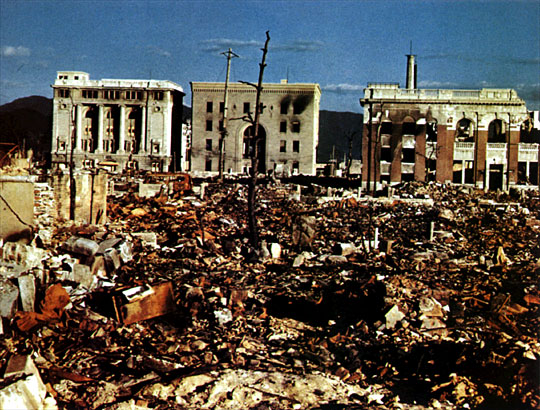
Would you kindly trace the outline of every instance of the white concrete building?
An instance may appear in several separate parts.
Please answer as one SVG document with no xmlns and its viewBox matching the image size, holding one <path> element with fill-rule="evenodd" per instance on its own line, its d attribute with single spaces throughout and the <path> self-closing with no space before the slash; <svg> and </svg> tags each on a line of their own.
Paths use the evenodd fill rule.
<svg viewBox="0 0 540 410">
<path fill-rule="evenodd" d="M 181 159 L 186 155 L 181 151 L 186 144 L 182 142 L 182 113 L 184 92 L 181 86 L 170 81 L 113 79 L 91 80 L 88 73 L 76 71 L 59 71 L 54 83 L 52 145 L 52 159 L 53 167 L 67 167 L 72 159 L 76 168 L 88 168 L 103 167 L 120 172 L 126 169 L 135 169 L 159 171 L 171 171 L 180 170 Z"/>
</svg>

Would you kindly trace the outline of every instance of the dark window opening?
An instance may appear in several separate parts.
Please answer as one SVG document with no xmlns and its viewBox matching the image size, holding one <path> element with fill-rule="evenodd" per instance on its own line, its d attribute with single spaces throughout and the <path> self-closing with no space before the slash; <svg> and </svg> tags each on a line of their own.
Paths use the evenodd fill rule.
<svg viewBox="0 0 540 410">
<path fill-rule="evenodd" d="M 286 140 L 281 140 L 280 143 L 280 152 L 286 152 Z"/>
<path fill-rule="evenodd" d="M 70 90 L 68 89 L 59 89 L 58 92 L 58 96 L 62 98 L 68 98 L 70 95 Z"/>
<path fill-rule="evenodd" d="M 210 159 L 206 159 L 205 164 L 205 171 L 212 171 L 212 160 Z"/>
<path fill-rule="evenodd" d="M 154 96 L 154 100 L 156 100 L 160 101 L 164 99 L 164 93 L 161 91 L 155 91 L 153 95 Z"/>
<path fill-rule="evenodd" d="M 402 151 L 402 162 L 407 163 L 414 163 L 415 161 L 415 149 L 413 148 L 403 148 Z"/>
<path fill-rule="evenodd" d="M 488 133 L 488 143 L 506 143 L 506 130 L 505 132 L 506 124 L 502 120 L 496 119 L 489 124 Z"/>
<path fill-rule="evenodd" d="M 464 118 L 457 122 L 456 135 L 456 141 L 461 142 L 474 142 L 474 137 L 472 127 L 472 121 L 468 119 Z"/>
<path fill-rule="evenodd" d="M 212 139 L 206 139 L 206 151 L 212 151 Z"/>
<path fill-rule="evenodd" d="M 415 135 L 416 128 L 416 124 L 413 122 L 404 122 L 402 125 L 402 135 Z"/>
<path fill-rule="evenodd" d="M 219 111 L 220 113 L 224 113 L 225 105 L 224 107 L 224 102 L 220 102 L 219 105 Z"/>
<path fill-rule="evenodd" d="M 287 122 L 285 121 L 281 121 L 280 124 L 280 131 L 281 133 L 285 133 L 287 129 Z"/>
<path fill-rule="evenodd" d="M 280 106 L 280 113 L 283 114 L 287 114 L 288 112 L 288 107 L 289 103 L 288 102 L 286 103 L 281 103 Z"/>
<path fill-rule="evenodd" d="M 392 133 L 392 123 L 388 121 L 385 121 L 381 123 L 380 128 L 380 134 L 383 135 L 391 135 Z"/>
<path fill-rule="evenodd" d="M 294 142 L 293 140 L 293 152 L 298 153 L 300 152 L 300 141 L 295 140 Z"/>
<path fill-rule="evenodd" d="M 206 105 L 206 112 L 208 113 L 212 113 L 213 111 L 213 103 L 212 101 L 208 101 Z"/>
<path fill-rule="evenodd" d="M 298 121 L 296 121 L 292 123 L 292 132 L 297 133 L 301 132 L 300 131 L 300 122 Z"/>
<path fill-rule="evenodd" d="M 391 148 L 389 147 L 382 147 L 381 150 L 381 161 L 390 162 L 392 161 L 391 150 Z"/>
<path fill-rule="evenodd" d="M 243 113 L 249 113 L 250 111 L 250 103 L 248 102 L 244 102 L 243 107 Z"/>
<path fill-rule="evenodd" d="M 437 142 L 437 123 L 435 122 L 429 122 L 431 123 L 427 123 L 426 132 L 426 140 L 432 142 Z"/>
<path fill-rule="evenodd" d="M 206 131 L 212 131 L 213 123 L 212 125 L 212 120 L 206 120 Z"/>
</svg>

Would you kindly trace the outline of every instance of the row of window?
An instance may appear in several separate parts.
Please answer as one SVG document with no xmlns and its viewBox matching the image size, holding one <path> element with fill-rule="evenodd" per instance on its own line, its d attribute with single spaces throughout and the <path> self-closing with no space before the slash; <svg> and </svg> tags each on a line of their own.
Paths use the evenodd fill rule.
<svg viewBox="0 0 540 410">
<path fill-rule="evenodd" d="M 300 133 L 300 121 L 293 121 L 291 124 L 291 131 L 294 133 Z M 213 120 L 206 120 L 206 123 L 205 130 L 210 132 L 213 131 Z M 282 133 L 286 133 L 287 131 L 287 121 L 281 121 L 280 124 L 280 132 Z M 218 124 L 218 129 L 219 131 L 223 131 L 223 122 L 221 119 Z"/>
<path fill-rule="evenodd" d="M 118 100 L 122 98 L 128 100 L 142 100 L 144 96 L 143 91 L 137 91 L 131 90 L 123 92 L 119 90 L 103 90 L 103 99 L 112 100 Z M 93 89 L 84 89 L 81 94 L 83 99 L 95 99 L 99 98 L 100 91 Z M 69 98 L 71 94 L 69 89 L 62 89 L 57 89 L 57 95 L 61 98 Z M 153 99 L 160 101 L 164 99 L 164 91 L 153 91 L 152 94 Z"/>
<path fill-rule="evenodd" d="M 292 142 L 292 152 L 297 153 L 301 152 L 300 151 L 300 141 L 296 140 L 295 140 L 293 141 Z M 209 138 L 210 139 L 206 139 L 206 143 L 205 147 L 206 151 L 212 151 L 213 147 L 213 140 Z M 285 140 L 281 140 L 280 143 L 280 152 L 285 153 L 287 152 L 287 141 Z"/>
<path fill-rule="evenodd" d="M 290 102 L 285 103 L 280 103 L 280 114 L 288 114 Z M 214 107 L 213 101 L 207 101 L 206 106 L 206 113 L 213 113 Z M 251 102 L 243 102 L 243 110 L 242 112 L 246 114 L 250 112 L 251 108 Z M 300 106 L 293 105 L 293 114 L 300 114 L 302 110 Z M 219 112 L 222 113 L 224 112 L 224 102 L 219 102 Z M 262 108 L 261 111 L 262 113 Z"/>
<path fill-rule="evenodd" d="M 213 163 L 212 159 L 207 158 L 205 161 L 205 171 L 213 171 Z M 292 165 L 293 174 L 298 174 L 299 170 L 299 163 L 298 161 L 294 161 L 293 160 Z M 251 169 L 251 167 L 245 166 L 242 169 L 244 174 L 249 174 Z"/>
</svg>

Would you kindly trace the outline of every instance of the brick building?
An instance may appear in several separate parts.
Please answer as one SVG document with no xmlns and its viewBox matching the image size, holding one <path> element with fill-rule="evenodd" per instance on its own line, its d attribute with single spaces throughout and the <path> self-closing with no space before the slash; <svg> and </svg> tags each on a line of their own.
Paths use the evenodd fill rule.
<svg viewBox="0 0 540 410">
<path fill-rule="evenodd" d="M 316 151 L 318 142 L 320 89 L 319 84 L 291 84 L 283 81 L 279 84 L 269 83 L 263 84 L 261 99 L 264 108 L 260 118 L 259 135 L 262 135 L 262 143 L 259 150 L 259 171 L 263 172 L 280 169 L 290 173 L 316 174 Z M 209 174 L 217 173 L 219 169 L 219 142 L 223 121 L 225 83 L 192 82 L 192 130 L 191 171 Z M 253 126 L 242 119 L 250 113 L 254 115 L 256 92 L 255 88 L 246 84 L 234 83 L 228 85 L 227 130 L 228 134 L 224 144 L 224 172 L 239 174 L 248 172 L 251 165 L 249 150 Z"/>
<path fill-rule="evenodd" d="M 159 171 L 178 170 L 185 156 L 182 141 L 182 112 L 184 91 L 181 86 L 169 81 L 112 79 L 91 80 L 88 73 L 73 71 L 60 71 L 54 83 L 52 146 L 52 158 L 53 166 L 66 167 L 72 157 L 76 169 L 85 168 L 106 167 L 110 169 L 120 171 L 128 168 Z"/>
<path fill-rule="evenodd" d="M 368 84 L 360 103 L 364 108 L 363 147 L 363 181 L 371 183 L 396 183 L 413 180 L 461 183 L 488 189 L 507 188 L 511 185 L 529 183 L 538 186 L 539 172 L 538 166 L 539 148 L 538 133 L 532 133 L 530 125 L 533 121 L 522 99 L 511 89 L 454 90 L 448 89 L 417 89 L 416 84 L 416 66 L 413 55 L 408 55 L 406 88 L 402 89 L 398 84 Z"/>
</svg>

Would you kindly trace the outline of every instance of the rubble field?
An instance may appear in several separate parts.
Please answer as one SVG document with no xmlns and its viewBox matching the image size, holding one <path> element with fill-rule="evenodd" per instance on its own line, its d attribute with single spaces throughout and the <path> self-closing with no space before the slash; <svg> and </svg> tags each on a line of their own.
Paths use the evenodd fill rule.
<svg viewBox="0 0 540 410">
<path fill-rule="evenodd" d="M 395 187 L 382 197 L 365 197 L 345 189 L 273 184 L 258 187 L 257 213 L 262 247 L 252 250 L 247 237 L 247 187 L 233 182 L 221 184 L 209 183 L 191 196 L 138 197 L 131 189 L 108 197 L 107 224 L 95 226 L 53 221 L 36 205 L 38 228 L 31 243 L 3 243 L 0 274 L 0 407 L 30 402 L 37 409 L 325 409 L 540 409 L 539 376 L 540 345 L 539 341 L 540 197 L 538 190 L 491 193 L 450 185 L 411 183 Z M 47 186 L 36 189 L 37 204 L 48 200 Z"/>
</svg>

